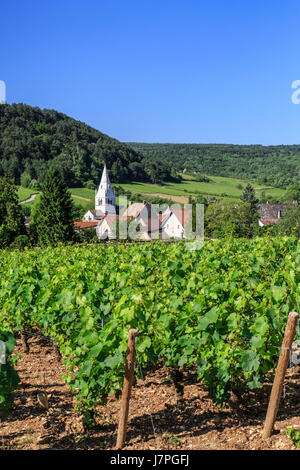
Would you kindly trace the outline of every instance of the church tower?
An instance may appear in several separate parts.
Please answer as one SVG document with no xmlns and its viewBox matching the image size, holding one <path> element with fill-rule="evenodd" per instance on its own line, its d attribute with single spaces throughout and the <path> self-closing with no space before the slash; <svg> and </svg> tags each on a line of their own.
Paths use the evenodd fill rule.
<svg viewBox="0 0 300 470">
<path fill-rule="evenodd" d="M 101 211 L 104 215 L 109 214 L 116 214 L 115 197 L 115 193 L 111 186 L 107 170 L 106 165 L 104 165 L 104 169 L 102 175 L 100 184 L 97 192 L 95 196 L 95 211 Z"/>
</svg>

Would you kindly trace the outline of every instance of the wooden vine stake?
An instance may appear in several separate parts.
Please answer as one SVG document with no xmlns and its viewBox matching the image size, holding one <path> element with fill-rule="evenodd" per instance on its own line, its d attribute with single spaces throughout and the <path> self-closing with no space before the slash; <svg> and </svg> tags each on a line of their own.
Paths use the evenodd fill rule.
<svg viewBox="0 0 300 470">
<path fill-rule="evenodd" d="M 122 394 L 121 403 L 118 431 L 116 449 L 121 449 L 124 445 L 126 438 L 127 426 L 129 409 L 129 405 L 132 385 L 134 373 L 135 349 L 135 341 L 138 331 L 134 329 L 130 329 L 128 339 L 128 345 L 127 356 L 125 364 L 125 374 Z"/>
<path fill-rule="evenodd" d="M 284 380 L 289 361 L 291 347 L 294 339 L 299 315 L 297 312 L 290 312 L 289 314 L 285 332 L 277 367 L 275 376 L 269 401 L 269 403 L 263 430 L 262 435 L 263 438 L 269 438 L 272 434 L 278 410 L 283 387 Z"/>
</svg>

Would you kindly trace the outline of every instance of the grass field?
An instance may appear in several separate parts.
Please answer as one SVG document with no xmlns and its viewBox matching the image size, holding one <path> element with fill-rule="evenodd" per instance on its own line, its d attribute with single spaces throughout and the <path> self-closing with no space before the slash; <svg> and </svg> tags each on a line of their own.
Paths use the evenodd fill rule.
<svg viewBox="0 0 300 470">
<path fill-rule="evenodd" d="M 94 208 L 94 191 L 84 188 L 76 188 L 70 190 L 72 194 L 73 203 L 81 207 L 87 211 L 89 209 Z M 32 201 L 24 204 L 24 206 L 28 206 L 32 209 L 40 200 L 40 195 L 37 191 L 19 186 L 18 189 L 18 201 L 22 201 L 28 198 L 33 194 L 37 194 L 36 198 Z M 85 199 L 81 199 L 82 196 Z"/>
<path fill-rule="evenodd" d="M 91 189 L 83 188 L 70 188 L 71 194 L 74 196 L 78 196 L 78 198 L 73 198 L 76 199 L 81 198 L 88 199 L 94 201 L 95 195 L 95 191 Z"/>
<path fill-rule="evenodd" d="M 210 176 L 211 182 L 207 183 L 199 182 L 195 181 L 192 177 L 187 175 L 181 183 L 166 183 L 162 185 L 150 184 L 136 182 L 128 184 L 120 184 L 123 188 L 133 192 L 137 192 L 143 194 L 160 194 L 178 196 L 196 196 L 202 193 L 204 196 L 215 197 L 225 199 L 239 199 L 242 192 L 237 186 L 241 184 L 244 188 L 248 181 L 233 178 L 213 176 Z M 262 191 L 265 191 L 266 196 L 279 198 L 283 195 L 285 191 L 281 189 L 260 186 L 252 183 L 255 188 L 257 196 L 260 197 Z"/>
<path fill-rule="evenodd" d="M 177 196 L 182 197 L 196 196 L 201 194 L 207 197 L 228 200 L 239 200 L 242 192 L 238 185 L 245 187 L 248 181 L 234 178 L 214 176 L 209 176 L 212 182 L 206 183 L 195 181 L 194 177 L 190 175 L 185 175 L 182 183 L 166 183 L 161 185 L 136 182 L 118 185 L 129 191 L 142 194 L 146 199 L 148 195 Z M 73 200 L 76 205 L 81 207 L 86 210 L 94 208 L 94 204 L 95 190 L 84 188 L 70 188 Z M 267 197 L 281 198 L 285 191 L 278 188 L 265 187 L 251 183 L 254 186 L 258 199 L 261 195 L 263 190 Z M 19 202 L 25 199 L 36 191 L 22 187 L 18 187 Z M 39 200 L 40 196 L 37 196 L 35 200 L 26 204 L 32 208 Z"/>
<path fill-rule="evenodd" d="M 32 189 L 26 188 L 19 186 L 18 189 L 18 200 L 21 201 L 22 201 L 28 198 L 33 194 L 37 193 L 38 191 Z"/>
</svg>

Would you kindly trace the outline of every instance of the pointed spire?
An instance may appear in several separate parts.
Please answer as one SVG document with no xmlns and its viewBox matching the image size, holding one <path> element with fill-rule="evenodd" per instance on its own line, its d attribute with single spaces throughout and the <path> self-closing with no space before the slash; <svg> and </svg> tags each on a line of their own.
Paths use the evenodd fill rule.
<svg viewBox="0 0 300 470">
<path fill-rule="evenodd" d="M 106 164 L 105 163 L 101 179 L 100 186 L 103 185 L 102 187 L 104 188 L 104 187 L 108 188 L 106 187 L 110 186 L 110 182 L 107 170 Z"/>
<path fill-rule="evenodd" d="M 95 210 L 101 210 L 104 214 L 108 212 L 109 213 L 115 213 L 115 193 L 113 189 L 112 191 L 110 180 L 108 174 L 107 168 L 105 163 L 104 167 L 99 187 L 95 196 Z"/>
<path fill-rule="evenodd" d="M 106 164 L 105 163 L 101 179 L 100 184 L 98 188 L 97 194 L 99 194 L 103 192 L 104 191 L 108 191 L 111 187 L 111 185 L 107 170 Z"/>
</svg>

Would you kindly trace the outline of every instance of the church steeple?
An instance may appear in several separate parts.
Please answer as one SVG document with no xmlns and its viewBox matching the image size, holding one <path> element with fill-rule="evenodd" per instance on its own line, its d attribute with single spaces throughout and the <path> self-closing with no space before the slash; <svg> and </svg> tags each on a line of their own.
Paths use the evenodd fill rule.
<svg viewBox="0 0 300 470">
<path fill-rule="evenodd" d="M 104 167 L 99 187 L 95 197 L 95 210 L 103 211 L 103 214 L 115 214 L 116 211 L 115 206 L 115 193 L 112 189 L 110 181 L 107 170 L 106 163 Z"/>
</svg>

